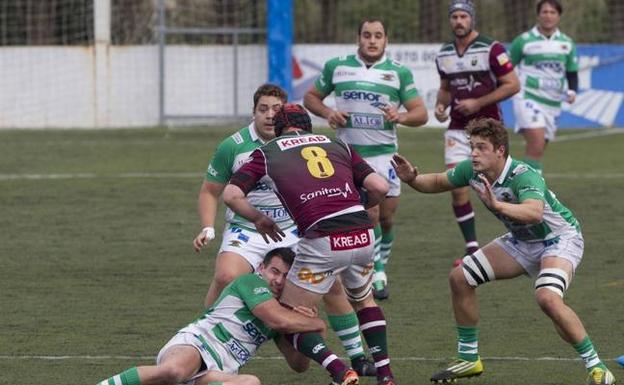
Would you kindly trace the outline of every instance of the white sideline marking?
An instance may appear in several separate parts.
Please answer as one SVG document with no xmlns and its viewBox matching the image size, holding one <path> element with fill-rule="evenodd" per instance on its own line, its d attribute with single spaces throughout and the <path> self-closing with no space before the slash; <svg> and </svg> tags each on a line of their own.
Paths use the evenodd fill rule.
<svg viewBox="0 0 624 385">
<path fill-rule="evenodd" d="M 568 134 L 557 137 L 552 142 L 559 142 L 574 141 L 583 139 L 613 135 L 620 134 L 624 134 L 624 129 L 620 128 L 612 128 L 608 129 L 600 130 L 574 134 Z"/>
<path fill-rule="evenodd" d="M 88 173 L 58 174 L 0 174 L 0 181 L 40 180 L 88 179 L 143 179 L 152 178 L 156 179 L 179 178 L 202 178 L 203 174 L 194 172 L 166 173 L 168 172 L 142 173 L 135 173 L 104 174 Z M 545 179 L 624 179 L 624 173 L 545 173 Z"/>
<path fill-rule="evenodd" d="M 62 355 L 58 356 L 50 355 L 0 355 L 0 360 L 155 360 L 156 356 L 139 356 L 117 355 L 101 355 L 97 356 L 89 355 Z M 581 361 L 581 358 L 545 357 L 502 357 L 495 356 L 491 357 L 480 357 L 485 361 L 561 361 L 565 362 L 572 361 Z M 418 361 L 425 362 L 429 361 L 440 362 L 450 361 L 448 357 L 435 358 L 431 357 L 390 357 L 394 361 Z M 254 360 L 284 360 L 284 356 L 258 356 L 251 358 Z M 601 359 L 604 361 L 615 361 L 615 359 Z M 346 357 L 339 357 L 342 359 L 346 359 Z"/>
<path fill-rule="evenodd" d="M 201 178 L 203 174 L 195 172 L 163 172 L 145 173 L 136 172 L 132 173 L 105 174 L 87 173 L 56 174 L 0 174 L 0 181 L 11 180 L 49 180 L 72 179 L 100 179 L 109 178 L 126 179 L 155 178 L 159 179 L 174 178 Z"/>
</svg>

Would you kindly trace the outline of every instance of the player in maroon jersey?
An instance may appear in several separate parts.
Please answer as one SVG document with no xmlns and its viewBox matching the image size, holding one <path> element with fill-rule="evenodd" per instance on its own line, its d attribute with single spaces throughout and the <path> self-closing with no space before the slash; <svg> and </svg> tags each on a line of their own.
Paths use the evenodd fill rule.
<svg viewBox="0 0 624 385">
<path fill-rule="evenodd" d="M 359 318 L 360 327 L 375 361 L 379 385 L 393 385 L 394 381 L 388 356 L 385 316 L 373 299 L 371 283 L 374 247 L 373 226 L 365 208 L 379 204 L 389 189 L 387 181 L 375 172 L 359 155 L 343 142 L 313 133 L 309 115 L 301 105 L 286 104 L 274 118 L 276 138 L 253 152 L 248 163 L 239 169 L 232 177 L 223 194 L 224 202 L 234 211 L 254 223 L 267 242 L 280 240 L 283 234 L 273 220 L 250 205 L 245 196 L 261 177 L 268 176 L 269 183 L 297 225 L 301 238 L 297 246 L 295 262 L 288 275 L 281 302 L 288 306 L 308 305 L 315 308 L 323 294 L 327 293 L 338 275 Z M 302 333 L 286 336 L 299 351 L 324 366 L 330 373 L 336 384 L 358 384 L 357 374 L 332 353 L 318 333 Z M 361 199 L 359 190 L 366 190 L 365 199 Z"/>
<path fill-rule="evenodd" d="M 452 0 L 448 12 L 450 25 L 455 38 L 442 46 L 436 58 L 436 63 L 440 77 L 440 87 L 438 91 L 434 114 L 440 122 L 446 121 L 449 116 L 445 110 L 450 106 L 450 123 L 445 135 L 445 165 L 450 169 L 463 160 L 470 158 L 470 146 L 464 130 L 469 121 L 476 118 L 493 118 L 502 122 L 502 114 L 497 103 L 517 93 L 521 89 L 510 59 L 503 45 L 497 41 L 481 34 L 475 30 L 475 8 L 471 0 Z M 451 190 L 453 211 L 465 241 L 466 254 L 471 254 L 478 249 L 474 216 L 468 187 Z M 460 258 L 455 261 L 455 265 L 462 263 Z"/>
</svg>

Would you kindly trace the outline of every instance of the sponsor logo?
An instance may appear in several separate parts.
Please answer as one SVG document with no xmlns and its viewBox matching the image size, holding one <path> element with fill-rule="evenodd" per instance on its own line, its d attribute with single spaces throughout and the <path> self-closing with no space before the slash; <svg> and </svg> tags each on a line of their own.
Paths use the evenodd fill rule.
<svg viewBox="0 0 624 385">
<path fill-rule="evenodd" d="M 371 238 L 369 234 L 368 230 L 360 230 L 362 231 L 355 232 L 348 234 L 344 234 L 330 235 L 330 246 L 332 251 L 336 251 L 347 250 L 365 247 L 371 244 Z"/>
<path fill-rule="evenodd" d="M 313 347 L 312 352 L 313 354 L 317 354 L 319 352 L 326 347 L 325 346 L 323 343 L 320 343 Z"/>
<path fill-rule="evenodd" d="M 256 287 L 253 291 L 254 295 L 267 294 L 271 293 L 270 292 L 268 288 L 264 287 Z"/>
<path fill-rule="evenodd" d="M 234 141 L 236 144 L 240 144 L 244 141 L 241 134 L 237 132 L 231 136 Z"/>
<path fill-rule="evenodd" d="M 265 191 L 272 191 L 272 189 L 267 183 L 263 182 L 258 182 L 255 187 L 254 190 Z"/>
<path fill-rule="evenodd" d="M 245 235 L 244 233 L 240 232 L 237 238 L 239 238 L 237 239 L 246 243 L 250 240 L 249 236 Z"/>
<path fill-rule="evenodd" d="M 363 277 L 364 277 L 368 276 L 371 272 L 374 266 L 373 263 L 368 263 L 359 274 Z"/>
<path fill-rule="evenodd" d="M 455 146 L 457 142 L 453 139 L 449 138 L 445 141 L 445 147 L 447 148 L 451 148 Z"/>
<path fill-rule="evenodd" d="M 384 122 L 383 115 L 379 114 L 351 113 L 350 118 L 352 127 L 356 128 L 371 129 L 375 129 L 379 130 L 384 128 Z"/>
<path fill-rule="evenodd" d="M 306 136 L 284 138 L 277 140 L 277 144 L 282 151 L 293 148 L 313 143 L 330 143 L 331 141 L 328 137 L 321 135 L 304 135 Z"/>
<path fill-rule="evenodd" d="M 212 165 L 213 164 L 209 164 L 207 172 L 214 177 L 217 177 L 219 173 L 218 172 Z"/>
<path fill-rule="evenodd" d="M 256 208 L 267 216 L 273 219 L 277 220 L 288 219 L 289 215 L 285 208 L 280 206 L 281 207 L 256 207 Z"/>
<path fill-rule="evenodd" d="M 381 79 L 384 81 L 393 81 L 395 79 L 395 75 L 392 73 L 385 73 L 381 74 Z"/>
<path fill-rule="evenodd" d="M 359 100 L 373 102 L 379 102 L 382 97 L 382 95 L 370 92 L 351 90 L 353 91 L 344 91 L 341 96 L 345 100 Z"/>
<path fill-rule="evenodd" d="M 564 65 L 562 62 L 558 61 L 539 61 L 541 62 L 536 62 L 534 65 L 536 69 L 541 70 L 548 70 L 552 71 L 556 73 L 563 73 L 564 71 Z M 558 79 L 556 83 L 559 83 Z"/>
<path fill-rule="evenodd" d="M 471 92 L 472 91 L 483 84 L 480 82 L 475 80 L 473 75 L 471 74 L 469 78 L 459 78 L 453 79 L 450 83 L 452 87 L 456 87 L 458 91 L 459 90 L 467 90 Z"/>
<path fill-rule="evenodd" d="M 244 346 L 234 339 L 230 339 L 224 344 L 228 348 L 230 352 L 239 363 L 243 364 L 247 362 L 251 357 L 250 353 Z"/>
<path fill-rule="evenodd" d="M 302 193 L 299 197 L 302 202 L 307 202 L 311 200 L 315 199 L 319 197 L 325 197 L 330 198 L 338 196 L 345 198 L 350 194 L 354 193 L 349 184 L 346 182 L 344 188 L 338 187 L 326 188 L 322 188 L 318 190 L 312 192 L 306 193 Z"/>
<path fill-rule="evenodd" d="M 379 346 L 373 346 L 369 348 L 369 352 L 372 354 L 378 353 L 381 352 L 381 347 Z"/>
<path fill-rule="evenodd" d="M 240 248 L 241 246 L 241 241 L 237 240 L 232 240 L 229 242 L 229 246 L 234 247 Z"/>
<path fill-rule="evenodd" d="M 460 71 L 464 71 L 465 69 L 464 63 L 461 61 L 457 61 L 455 64 L 457 69 Z"/>
<path fill-rule="evenodd" d="M 501 195 L 501 199 L 505 202 L 510 202 L 512 201 L 512 197 L 510 193 L 505 191 Z"/>
<path fill-rule="evenodd" d="M 388 170 L 388 179 L 391 180 L 395 180 L 397 177 L 396 173 L 394 169 L 395 168 L 392 168 Z"/>
<path fill-rule="evenodd" d="M 339 71 L 334 72 L 334 77 L 345 77 L 356 76 L 357 74 L 356 72 L 343 70 L 339 70 Z"/>
<path fill-rule="evenodd" d="M 302 268 L 297 272 L 297 276 L 300 281 L 307 282 L 311 284 L 318 284 L 324 281 L 328 277 L 334 275 L 332 270 L 321 272 L 313 272 L 308 268 Z"/>
<path fill-rule="evenodd" d="M 242 327 L 253 340 L 253 343 L 258 346 L 265 342 L 267 338 L 252 322 L 247 321 Z M 263 289 L 268 292 L 268 288 L 256 288 L 254 291 L 254 294 L 257 289 Z"/>
<path fill-rule="evenodd" d="M 502 66 L 510 62 L 509 58 L 507 54 L 508 53 L 503 52 L 496 57 L 499 64 L 500 65 Z"/>
</svg>

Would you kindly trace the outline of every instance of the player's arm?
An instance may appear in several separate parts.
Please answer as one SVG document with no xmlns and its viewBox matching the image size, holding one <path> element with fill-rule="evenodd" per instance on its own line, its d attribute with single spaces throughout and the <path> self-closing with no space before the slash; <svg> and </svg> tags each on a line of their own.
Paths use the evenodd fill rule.
<svg viewBox="0 0 624 385">
<path fill-rule="evenodd" d="M 353 179 L 355 184 L 358 189 L 362 188 L 365 190 L 359 192 L 365 194 L 364 204 L 365 208 L 374 207 L 383 201 L 389 190 L 389 185 L 385 178 L 374 172 L 371 166 L 354 150 L 349 145 L 349 150 L 351 157 L 351 164 L 353 175 Z"/>
<path fill-rule="evenodd" d="M 224 189 L 223 194 L 224 203 L 237 214 L 245 218 L 254 224 L 258 232 L 262 236 L 266 243 L 269 243 L 269 238 L 276 242 L 282 240 L 285 235 L 276 223 L 266 215 L 257 209 L 246 199 L 246 195 L 253 189 L 256 184 L 266 172 L 264 154 L 259 150 L 255 150 L 251 155 L 251 160 L 239 169 L 232 177 Z"/>
<path fill-rule="evenodd" d="M 304 94 L 304 106 L 314 114 L 327 120 L 328 124 L 333 128 L 346 126 L 349 115 L 347 112 L 335 110 L 328 107 L 322 102 L 326 95 L 324 95 L 313 86 Z"/>
<path fill-rule="evenodd" d="M 193 242 L 193 245 L 196 252 L 199 252 L 204 245 L 205 245 L 215 237 L 214 226 L 218 208 L 218 201 L 224 189 L 225 184 L 204 180 L 200 189 L 198 200 L 198 212 L 202 226 L 202 230 L 196 237 Z"/>
<path fill-rule="evenodd" d="M 497 78 L 498 82 L 498 86 L 495 90 L 490 93 L 485 95 L 478 99 L 479 109 L 485 106 L 497 103 L 510 97 L 517 93 L 520 89 L 520 83 L 515 71 L 511 71 L 506 74 L 501 76 Z"/>
<path fill-rule="evenodd" d="M 398 113 L 396 122 L 403 125 L 414 127 L 421 126 L 427 123 L 428 117 L 427 111 L 424 103 L 421 97 L 415 97 L 405 102 L 404 105 L 406 112 Z"/>
<path fill-rule="evenodd" d="M 392 164 L 399 178 L 417 191 L 425 193 L 436 193 L 448 191 L 454 189 L 455 187 L 450 181 L 446 173 L 442 173 L 418 174 L 418 170 L 404 157 L 399 154 L 395 154 L 393 157 Z"/>
<path fill-rule="evenodd" d="M 310 317 L 290 309 L 282 305 L 276 299 L 272 299 L 259 304 L 252 309 L 252 313 L 270 328 L 280 333 L 286 334 L 304 332 L 325 332 L 326 326 L 323 320 L 317 317 Z"/>
<path fill-rule="evenodd" d="M 299 373 L 305 372 L 309 367 L 310 360 L 305 356 L 301 353 L 296 350 L 281 334 L 276 337 L 275 343 L 278 348 L 286 360 L 290 368 Z"/>
<path fill-rule="evenodd" d="M 476 189 L 481 199 L 488 208 L 494 212 L 505 216 L 517 222 L 529 224 L 536 224 L 543 221 L 544 202 L 541 198 L 541 195 L 522 200 L 522 195 L 520 203 L 510 203 L 497 200 L 495 195 L 492 190 L 491 185 L 485 176 L 481 175 L 479 177 L 483 185 L 483 189 Z M 529 193 L 535 194 L 534 191 Z"/>
<path fill-rule="evenodd" d="M 446 114 L 446 110 L 451 103 L 452 99 L 449 83 L 448 79 L 442 78 L 440 80 L 440 86 L 437 93 L 434 115 L 439 122 L 445 122 L 448 118 L 448 114 Z"/>
</svg>

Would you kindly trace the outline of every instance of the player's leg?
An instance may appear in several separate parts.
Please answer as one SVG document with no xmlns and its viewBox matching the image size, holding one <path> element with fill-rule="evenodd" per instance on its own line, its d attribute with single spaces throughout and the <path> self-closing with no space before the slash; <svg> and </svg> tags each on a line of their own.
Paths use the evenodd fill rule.
<svg viewBox="0 0 624 385">
<path fill-rule="evenodd" d="M 583 249 L 583 238 L 579 235 L 569 237 L 563 236 L 547 248 L 546 253 L 551 255 L 542 258 L 540 269 L 535 285 L 535 295 L 537 303 L 544 312 L 553 322 L 557 331 L 564 340 L 573 346 L 586 366 L 589 384 L 613 384 L 615 380 L 612 374 L 600 358 L 579 317 L 565 302 L 563 298 L 569 286 L 575 270 L 582 257 Z"/>
<path fill-rule="evenodd" d="M 521 133 L 525 141 L 525 152 L 523 161 L 541 173 L 543 167 L 542 160 L 547 141 L 547 123 L 543 108 L 539 104 L 534 101 L 518 97 L 513 99 L 513 109 L 516 122 L 515 129 L 515 133 Z"/>
<path fill-rule="evenodd" d="M 394 378 L 391 368 L 388 350 L 386 321 L 383 311 L 376 303 L 372 294 L 372 281 L 371 260 L 373 248 L 365 245 L 354 252 L 353 264 L 340 273 L 348 297 L 357 315 L 361 329 L 375 363 L 378 384 L 389 385 L 394 384 Z M 372 230 L 367 233 L 372 237 Z"/>
<path fill-rule="evenodd" d="M 385 266 L 382 260 L 381 255 L 382 229 L 379 222 L 380 210 L 380 206 L 378 205 L 367 209 L 368 214 L 372 221 L 374 226 L 374 266 L 373 287 L 374 293 L 376 298 L 382 299 L 386 298 L 385 287 L 387 283 L 387 276 L 385 270 Z"/>
<path fill-rule="evenodd" d="M 188 345 L 171 346 L 163 356 L 158 365 L 152 366 L 143 366 L 131 368 L 100 383 L 97 385 L 107 385 L 111 384 L 122 385 L 162 385 L 169 384 L 174 385 L 190 379 L 199 371 L 202 364 L 202 360 L 200 354 L 196 348 Z"/>
<path fill-rule="evenodd" d="M 325 311 L 328 317 L 329 324 L 339 338 L 351 362 L 351 367 L 361 376 L 376 376 L 376 371 L 373 363 L 367 359 L 365 354 L 357 316 L 346 296 L 342 282 L 337 278 L 334 284 L 328 293 L 323 296 L 323 300 L 325 305 Z"/>
<path fill-rule="evenodd" d="M 476 251 L 479 247 L 476 234 L 475 215 L 470 200 L 470 195 L 469 188 L 465 187 L 451 191 L 452 205 L 453 212 L 465 242 L 465 255 L 469 255 Z M 468 139 L 464 132 L 459 130 L 447 130 L 445 133 L 445 162 L 447 169 L 453 168 L 456 164 L 466 159 L 470 159 L 471 155 L 470 147 Z M 455 260 L 453 265 L 456 266 L 461 263 L 461 258 Z"/>
<path fill-rule="evenodd" d="M 479 312 L 476 289 L 480 285 L 498 279 L 506 279 L 513 278 L 525 273 L 525 268 L 501 245 L 497 239 L 471 255 L 465 256 L 461 264 L 453 269 L 449 276 L 449 280 L 452 296 L 452 302 L 456 324 L 457 340 L 457 359 L 449 364 L 445 369 L 434 374 L 430 379 L 436 383 L 445 383 L 452 382 L 459 378 L 465 378 L 480 375 L 483 371 L 483 366 L 478 353 L 478 328 Z"/>
<path fill-rule="evenodd" d="M 297 253 L 292 266 L 287 275 L 287 281 L 280 298 L 280 302 L 290 307 L 299 306 L 316 307 L 322 296 L 328 293 L 336 280 L 336 276 L 348 263 L 347 252 L 336 253 L 331 250 L 329 237 L 310 239 L 302 237 L 297 246 Z M 286 340 L 290 342 L 296 350 L 324 367 L 329 373 L 334 383 L 345 385 L 356 385 L 360 382 L 357 373 L 346 365 L 342 361 L 327 345 L 320 333 L 312 332 L 298 333 L 285 335 Z"/>
</svg>

